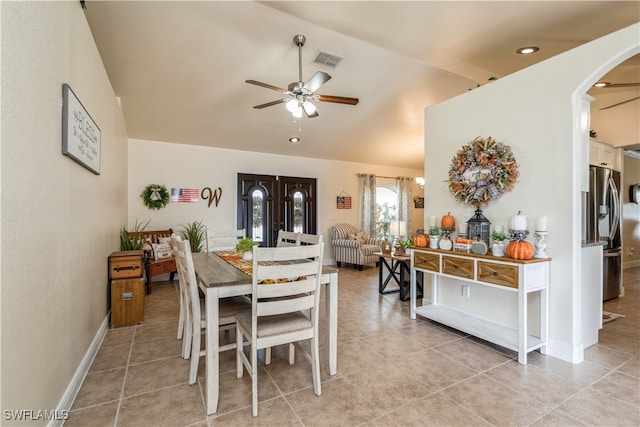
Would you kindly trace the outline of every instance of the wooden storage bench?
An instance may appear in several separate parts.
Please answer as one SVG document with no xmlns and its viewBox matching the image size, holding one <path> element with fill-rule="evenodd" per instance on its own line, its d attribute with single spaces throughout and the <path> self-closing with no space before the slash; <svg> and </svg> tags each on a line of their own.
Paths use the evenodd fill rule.
<svg viewBox="0 0 640 427">
<path fill-rule="evenodd" d="M 146 282 L 147 294 L 151 294 L 152 290 L 152 277 L 163 274 L 170 274 L 170 280 L 174 281 L 174 276 L 177 271 L 176 261 L 174 257 L 156 260 L 154 257 L 153 251 L 145 251 L 145 260 Z M 152 244 L 156 244 L 160 243 L 160 238 L 169 238 L 173 233 L 173 229 L 167 229 L 165 230 L 161 230 L 151 231 L 145 230 L 140 233 L 144 239 Z M 135 233 L 130 233 L 128 234 L 132 235 Z"/>
</svg>

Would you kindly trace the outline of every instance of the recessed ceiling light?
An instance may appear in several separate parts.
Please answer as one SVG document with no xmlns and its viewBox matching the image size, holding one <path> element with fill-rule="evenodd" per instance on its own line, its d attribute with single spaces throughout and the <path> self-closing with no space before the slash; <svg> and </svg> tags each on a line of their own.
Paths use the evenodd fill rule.
<svg viewBox="0 0 640 427">
<path fill-rule="evenodd" d="M 535 46 L 530 46 L 528 47 L 524 47 L 517 49 L 516 53 L 517 52 L 519 54 L 531 54 L 536 52 L 539 51 L 539 48 Z"/>
<path fill-rule="evenodd" d="M 598 88 L 605 87 L 611 84 L 610 82 L 598 82 L 592 86 L 596 87 L 600 87 Z"/>
<path fill-rule="evenodd" d="M 300 138 L 298 137 L 292 137 L 288 139 L 291 144 L 296 144 L 300 142 Z"/>
</svg>

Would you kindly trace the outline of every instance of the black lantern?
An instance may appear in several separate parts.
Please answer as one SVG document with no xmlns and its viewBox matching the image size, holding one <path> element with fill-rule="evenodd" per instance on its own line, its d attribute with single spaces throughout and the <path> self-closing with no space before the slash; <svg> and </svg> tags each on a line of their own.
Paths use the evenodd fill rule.
<svg viewBox="0 0 640 427">
<path fill-rule="evenodd" d="M 473 217 L 467 221 L 468 227 L 468 234 L 470 239 L 475 240 L 482 240 L 489 248 L 490 242 L 489 243 L 490 234 L 490 221 L 482 214 L 482 210 L 479 208 L 477 208 Z"/>
</svg>

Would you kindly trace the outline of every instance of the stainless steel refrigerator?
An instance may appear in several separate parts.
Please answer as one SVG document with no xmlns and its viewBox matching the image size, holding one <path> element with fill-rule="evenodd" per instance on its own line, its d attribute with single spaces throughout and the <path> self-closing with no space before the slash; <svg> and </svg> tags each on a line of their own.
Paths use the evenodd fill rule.
<svg viewBox="0 0 640 427">
<path fill-rule="evenodd" d="M 590 166 L 590 181 L 589 192 L 584 200 L 585 223 L 585 244 L 601 242 L 603 246 L 603 301 L 609 300 L 618 297 L 621 288 L 622 272 L 621 226 L 620 177 L 620 172 L 596 166 Z"/>
</svg>

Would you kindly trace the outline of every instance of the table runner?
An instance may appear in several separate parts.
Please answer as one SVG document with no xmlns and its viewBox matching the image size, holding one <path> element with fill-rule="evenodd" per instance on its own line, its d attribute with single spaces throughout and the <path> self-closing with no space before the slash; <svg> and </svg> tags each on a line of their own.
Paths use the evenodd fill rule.
<svg viewBox="0 0 640 427">
<path fill-rule="evenodd" d="M 214 253 L 234 267 L 240 270 L 246 274 L 252 276 L 253 260 L 243 260 L 243 253 L 238 253 L 232 250 L 221 250 L 219 251 L 214 251 Z M 277 283 L 281 283 L 306 279 L 306 275 L 301 277 L 285 279 L 278 279 Z M 260 265 L 278 265 L 279 263 L 275 261 L 260 261 Z M 259 283 L 270 284 L 274 284 L 275 282 L 271 280 L 263 281 Z"/>
</svg>

